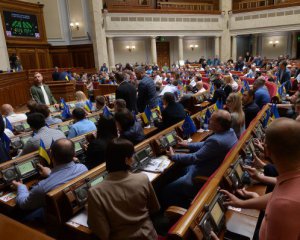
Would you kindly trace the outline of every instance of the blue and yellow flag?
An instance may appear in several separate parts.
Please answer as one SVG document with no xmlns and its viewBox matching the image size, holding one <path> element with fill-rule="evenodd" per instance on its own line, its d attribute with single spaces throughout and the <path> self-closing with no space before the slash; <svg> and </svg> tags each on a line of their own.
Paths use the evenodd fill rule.
<svg viewBox="0 0 300 240">
<path fill-rule="evenodd" d="M 67 105 L 65 101 L 62 97 L 61 99 L 61 103 L 63 107 L 63 109 L 62 114 L 61 114 L 64 119 L 67 119 L 71 117 L 72 116 L 70 112 L 70 110 L 68 104 Z"/>
<path fill-rule="evenodd" d="M 9 118 L 5 117 L 5 127 L 10 130 L 13 131 L 13 127 L 11 123 L 8 119 Z"/>
<path fill-rule="evenodd" d="M 210 92 L 211 95 L 214 94 L 214 87 L 213 83 L 211 83 Z"/>
<path fill-rule="evenodd" d="M 39 152 L 39 156 L 40 156 L 46 160 L 49 165 L 50 165 L 51 162 L 48 154 L 45 147 L 44 143 L 42 139 L 40 139 L 40 144 L 38 154 Z"/>
<path fill-rule="evenodd" d="M 151 110 L 148 105 L 144 108 L 146 109 L 144 111 L 141 115 L 141 117 L 144 123 L 147 124 L 151 122 L 151 118 L 152 114 Z"/>
<path fill-rule="evenodd" d="M 107 106 L 105 106 L 103 110 L 103 115 L 104 117 L 109 118 L 110 116 L 114 116 L 113 115 L 109 110 Z"/>
<path fill-rule="evenodd" d="M 85 109 L 89 112 L 91 112 L 93 108 L 93 104 L 92 104 L 91 100 L 87 100 L 85 104 L 84 109 Z"/>
<path fill-rule="evenodd" d="M 219 99 L 218 99 L 215 104 L 214 109 L 215 110 L 219 110 L 223 109 L 223 101 Z"/>
<path fill-rule="evenodd" d="M 190 137 L 193 133 L 197 132 L 197 129 L 194 123 L 189 114 L 186 114 L 186 116 L 184 122 L 182 126 L 183 131 L 183 135 L 186 137 Z"/>
<path fill-rule="evenodd" d="M 269 108 L 266 112 L 266 115 L 264 119 L 262 124 L 264 128 L 266 128 L 268 124 L 270 116 L 270 110 Z"/>
<path fill-rule="evenodd" d="M 211 118 L 211 113 L 209 109 L 207 109 L 205 114 L 204 125 L 205 126 L 203 126 L 205 130 L 208 130 L 209 119 Z"/>
<path fill-rule="evenodd" d="M 0 140 L 1 142 L 1 138 L 3 142 L 6 150 L 7 152 L 8 153 L 9 153 L 11 140 L 10 139 L 5 133 L 4 131 L 3 133 Z"/>
<path fill-rule="evenodd" d="M 274 120 L 275 119 L 280 118 L 280 117 L 277 106 L 276 104 L 272 104 L 271 111 L 273 115 Z"/>
</svg>

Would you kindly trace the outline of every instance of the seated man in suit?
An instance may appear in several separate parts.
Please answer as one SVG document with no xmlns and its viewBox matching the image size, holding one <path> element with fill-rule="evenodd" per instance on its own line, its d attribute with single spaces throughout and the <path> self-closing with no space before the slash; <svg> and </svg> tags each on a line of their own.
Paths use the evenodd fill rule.
<svg viewBox="0 0 300 240">
<path fill-rule="evenodd" d="M 34 151 L 38 150 L 40 145 L 40 141 L 41 139 L 44 143 L 46 148 L 50 148 L 51 145 L 53 141 L 63 138 L 65 138 L 65 136 L 62 131 L 50 128 L 46 126 L 45 117 L 40 113 L 33 113 L 28 116 L 27 121 L 34 133 L 34 136 L 29 139 L 26 143 L 20 155 L 24 155 Z"/>
<path fill-rule="evenodd" d="M 256 116 L 260 110 L 258 106 L 254 101 L 254 91 L 252 90 L 248 90 L 250 91 L 244 91 L 242 98 L 243 108 L 243 110 L 245 114 L 245 127 L 248 128 L 248 127 L 251 122 Z"/>
<path fill-rule="evenodd" d="M 43 84 L 43 77 L 41 73 L 37 72 L 34 75 L 34 84 L 30 89 L 30 93 L 33 99 L 38 103 L 47 104 L 45 105 L 57 104 L 55 105 L 58 109 L 59 106 L 56 101 L 52 94 L 50 89 L 48 86 L 48 85 Z"/>
<path fill-rule="evenodd" d="M 96 127 L 94 123 L 86 118 L 86 113 L 84 109 L 80 108 L 75 108 L 72 113 L 72 116 L 74 120 L 74 123 L 70 128 L 68 136 L 69 139 L 72 138 L 79 136 L 92 131 L 96 131 Z"/>
<path fill-rule="evenodd" d="M 185 111 L 183 105 L 180 103 L 175 102 L 175 98 L 174 94 L 170 92 L 166 92 L 163 96 L 162 100 L 163 100 L 164 109 L 162 112 L 162 122 L 158 123 L 156 123 L 156 126 L 161 130 L 171 126 L 185 119 Z"/>
<path fill-rule="evenodd" d="M 41 176 L 45 177 L 45 179 L 41 181 L 36 185 L 29 191 L 26 185 L 22 184 L 22 182 L 15 181 L 11 182 L 16 186 L 17 190 L 17 194 L 16 201 L 18 206 L 23 210 L 41 210 L 46 204 L 45 199 L 46 193 L 71 180 L 82 174 L 88 170 L 83 164 L 77 164 L 72 160 L 75 156 L 75 150 L 74 143 L 67 139 L 59 139 L 52 144 L 51 151 L 51 159 L 53 163 L 53 169 L 50 169 L 39 164 L 38 167 L 40 171 Z"/>
<path fill-rule="evenodd" d="M 208 177 L 219 167 L 226 155 L 235 144 L 238 141 L 235 132 L 230 128 L 231 124 L 231 116 L 229 112 L 222 110 L 213 112 L 209 122 L 209 129 L 215 133 L 204 142 L 188 143 L 185 139 L 185 141 L 180 140 L 179 144 L 190 149 L 191 153 L 187 154 L 175 154 L 173 149 L 171 147 L 168 154 L 172 161 L 183 165 L 181 176 L 176 180 L 166 186 L 162 191 L 162 203 L 164 207 L 174 205 L 186 208 L 188 207 L 191 201 L 199 189 L 194 183 L 193 181 L 196 176 L 204 176 Z"/>
</svg>

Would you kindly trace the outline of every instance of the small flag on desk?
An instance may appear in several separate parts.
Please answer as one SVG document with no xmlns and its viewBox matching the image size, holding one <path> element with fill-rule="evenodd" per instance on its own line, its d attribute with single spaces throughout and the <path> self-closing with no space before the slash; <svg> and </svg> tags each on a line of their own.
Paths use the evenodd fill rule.
<svg viewBox="0 0 300 240">
<path fill-rule="evenodd" d="M 51 162 L 48 154 L 45 147 L 44 143 L 42 139 L 40 139 L 40 144 L 38 154 L 39 152 L 39 156 L 40 156 L 46 160 L 49 165 L 50 165 Z"/>
<path fill-rule="evenodd" d="M 151 110 L 148 105 L 144 108 L 146 109 L 144 111 L 141 115 L 142 119 L 145 124 L 148 124 L 151 120 L 152 113 Z"/>
<path fill-rule="evenodd" d="M 269 108 L 266 112 L 266 116 L 263 121 L 263 123 L 262 123 L 264 128 L 266 128 L 268 124 L 270 116 L 270 110 Z"/>
<path fill-rule="evenodd" d="M 11 123 L 8 119 L 9 118 L 5 117 L 5 124 L 6 126 L 5 127 L 10 130 L 13 131 L 13 127 Z"/>
<path fill-rule="evenodd" d="M 70 112 L 69 106 L 68 106 L 63 98 L 61 98 L 61 103 L 63 106 L 62 117 L 65 119 L 67 119 L 71 117 L 72 116 Z"/>
<path fill-rule="evenodd" d="M 210 89 L 210 94 L 212 95 L 214 92 L 214 86 L 212 82 Z"/>
<path fill-rule="evenodd" d="M 207 109 L 205 115 L 204 124 L 203 128 L 204 126 L 204 130 L 208 130 L 209 119 L 211 118 L 211 113 L 209 109 Z"/>
<path fill-rule="evenodd" d="M 273 118 L 275 119 L 280 118 L 280 117 L 277 106 L 276 104 L 272 104 L 271 111 L 273 114 Z"/>
<path fill-rule="evenodd" d="M 89 100 L 87 100 L 85 104 L 84 109 L 85 109 L 89 112 L 91 112 L 93 108 L 93 105 L 91 101 Z"/>
<path fill-rule="evenodd" d="M 186 116 L 184 122 L 182 126 L 184 136 L 188 137 L 192 135 L 193 133 L 197 132 L 197 129 L 193 121 L 190 116 L 191 115 L 186 114 Z"/>
<path fill-rule="evenodd" d="M 218 99 L 215 104 L 214 108 L 215 110 L 219 110 L 223 109 L 223 101 L 219 99 Z"/>
<path fill-rule="evenodd" d="M 1 138 L 4 143 L 6 151 L 9 152 L 10 148 L 10 145 L 11 141 L 9 137 L 5 134 L 5 133 L 4 131 Z"/>
<path fill-rule="evenodd" d="M 243 83 L 244 87 L 243 85 L 244 89 L 244 90 L 249 91 L 250 89 L 250 85 L 249 87 L 248 80 L 247 82 L 244 78 Z"/>
<path fill-rule="evenodd" d="M 103 110 L 103 115 L 104 117 L 109 118 L 110 116 L 114 116 L 113 115 L 109 110 L 107 106 L 105 106 Z"/>
</svg>

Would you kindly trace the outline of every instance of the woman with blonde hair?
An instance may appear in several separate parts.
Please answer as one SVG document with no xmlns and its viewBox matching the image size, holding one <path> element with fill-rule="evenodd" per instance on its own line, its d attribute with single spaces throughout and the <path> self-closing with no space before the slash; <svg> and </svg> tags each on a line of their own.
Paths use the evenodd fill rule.
<svg viewBox="0 0 300 240">
<path fill-rule="evenodd" d="M 231 126 L 234 130 L 238 138 L 241 136 L 245 129 L 245 115 L 242 108 L 242 99 L 240 94 L 236 93 L 231 93 L 226 100 L 226 105 L 231 115 L 232 119 L 232 124 Z"/>
<path fill-rule="evenodd" d="M 226 85 L 230 85 L 232 89 L 233 92 L 237 92 L 238 90 L 238 83 L 234 81 L 233 77 L 230 75 L 226 75 L 225 77 L 224 75 L 224 80 Z"/>
<path fill-rule="evenodd" d="M 88 100 L 85 94 L 81 91 L 77 91 L 75 94 L 76 104 L 75 102 L 75 107 L 78 108 L 84 108 L 85 104 L 86 106 L 86 101 Z"/>
</svg>

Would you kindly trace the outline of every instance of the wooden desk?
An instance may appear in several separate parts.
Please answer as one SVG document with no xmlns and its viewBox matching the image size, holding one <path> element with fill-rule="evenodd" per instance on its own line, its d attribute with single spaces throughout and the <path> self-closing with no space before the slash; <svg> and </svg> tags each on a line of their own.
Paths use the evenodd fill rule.
<svg viewBox="0 0 300 240">
<path fill-rule="evenodd" d="M 0 236 L 4 238 L 0 238 L 2 239 L 23 240 L 54 240 L 54 239 L 42 233 L 31 228 L 1 214 L 0 215 Z"/>
<path fill-rule="evenodd" d="M 148 128 L 143 128 L 144 133 L 146 137 L 146 138 L 150 137 L 155 134 L 158 130 L 159 129 L 155 127 L 152 127 Z"/>
</svg>

